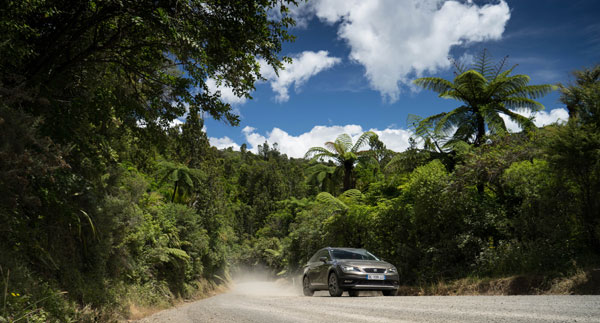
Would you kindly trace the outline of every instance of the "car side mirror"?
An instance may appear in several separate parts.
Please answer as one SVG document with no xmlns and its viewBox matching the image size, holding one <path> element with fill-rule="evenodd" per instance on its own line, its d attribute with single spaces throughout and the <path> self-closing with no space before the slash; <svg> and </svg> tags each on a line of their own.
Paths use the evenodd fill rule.
<svg viewBox="0 0 600 323">
<path fill-rule="evenodd" d="M 327 257 L 323 256 L 324 257 L 320 257 L 319 260 L 324 263 L 328 262 L 327 261 Z"/>
</svg>

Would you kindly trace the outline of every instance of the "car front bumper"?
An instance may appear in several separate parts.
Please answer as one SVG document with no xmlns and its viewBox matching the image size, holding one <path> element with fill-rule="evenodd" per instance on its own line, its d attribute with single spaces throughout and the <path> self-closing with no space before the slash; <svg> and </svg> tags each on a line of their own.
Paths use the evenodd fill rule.
<svg viewBox="0 0 600 323">
<path fill-rule="evenodd" d="M 399 276 L 396 274 L 385 274 L 385 280 L 371 280 L 367 279 L 367 274 L 355 274 L 341 273 L 338 281 L 341 288 L 345 290 L 353 289 L 356 290 L 397 290 L 399 283 Z"/>
</svg>

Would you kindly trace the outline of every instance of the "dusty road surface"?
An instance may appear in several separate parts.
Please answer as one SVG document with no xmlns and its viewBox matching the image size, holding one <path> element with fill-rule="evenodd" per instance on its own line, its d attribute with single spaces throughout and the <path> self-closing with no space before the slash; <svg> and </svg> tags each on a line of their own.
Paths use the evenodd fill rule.
<svg viewBox="0 0 600 323">
<path fill-rule="evenodd" d="M 338 298 L 329 297 L 326 292 L 318 292 L 312 297 L 305 297 L 296 289 L 266 282 L 238 283 L 230 292 L 158 313 L 138 322 L 258 322 L 263 323 L 296 322 L 489 322 L 600 322 L 600 296 L 466 296 L 416 297 L 349 297 L 345 294 Z"/>
</svg>

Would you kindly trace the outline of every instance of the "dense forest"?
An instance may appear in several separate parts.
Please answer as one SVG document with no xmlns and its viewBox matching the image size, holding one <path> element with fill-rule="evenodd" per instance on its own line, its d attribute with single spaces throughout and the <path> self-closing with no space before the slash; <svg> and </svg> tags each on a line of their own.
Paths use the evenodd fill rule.
<svg viewBox="0 0 600 323">
<path fill-rule="evenodd" d="M 190 1 L 186 2 L 156 1 L 149 7 L 137 1 L 8 1 L 0 5 L 0 192 L 0 321 L 107 321 L 127 317 L 130 305 L 160 306 L 181 298 L 190 298 L 228 280 L 233 270 L 262 265 L 281 278 L 295 276 L 313 252 L 325 246 L 363 247 L 396 265 L 404 285 L 416 285 L 471 276 L 500 277 L 517 274 L 564 275 L 600 264 L 600 66 L 574 71 L 572 84 L 528 85 L 529 78 L 508 65 L 507 60 L 494 61 L 485 50 L 471 67 L 455 64 L 455 79 L 420 78 L 414 84 L 456 100 L 457 108 L 440 115 L 408 118 L 414 135 L 406 152 L 389 151 L 374 133 L 367 132 L 354 141 L 348 134 L 309 150 L 303 159 L 290 158 L 265 141 L 254 154 L 243 145 L 240 151 L 211 148 L 203 128 L 203 118 L 210 117 L 236 126 L 239 121 L 229 105 L 207 89 L 206 80 L 212 77 L 248 99 L 256 81 L 261 79 L 257 58 L 263 59 L 277 71 L 288 58 L 277 56 L 283 42 L 294 40 L 287 30 L 293 23 L 284 4 L 274 0 Z M 559 91 L 570 116 L 568 122 L 539 128 L 515 111 L 543 109 L 535 100 L 552 91 Z M 509 134 L 500 113 L 517 122 L 524 131 Z M 172 120 L 186 116 L 184 124 L 174 125 Z M 269 12 L 278 9 L 277 20 Z"/>
</svg>

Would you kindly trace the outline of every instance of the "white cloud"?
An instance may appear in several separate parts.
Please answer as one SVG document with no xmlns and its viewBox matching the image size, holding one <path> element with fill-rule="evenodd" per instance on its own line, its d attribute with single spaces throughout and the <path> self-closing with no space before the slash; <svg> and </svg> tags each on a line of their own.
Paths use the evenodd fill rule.
<svg viewBox="0 0 600 323">
<path fill-rule="evenodd" d="M 328 51 L 321 50 L 317 52 L 307 51 L 291 56 L 293 60 L 292 64 L 284 63 L 284 69 L 279 71 L 279 76 L 277 76 L 272 67 L 261 61 L 261 73 L 270 83 L 273 91 L 277 93 L 276 101 L 281 102 L 285 102 L 289 100 L 289 95 L 288 90 L 290 86 L 294 85 L 295 90 L 299 91 L 300 88 L 308 79 L 322 71 L 328 69 L 341 62 L 341 59 L 336 57 L 330 57 Z"/>
<path fill-rule="evenodd" d="M 226 137 L 220 138 L 209 137 L 209 141 L 210 145 L 214 146 L 218 149 L 224 149 L 230 147 L 231 147 L 235 150 L 240 150 L 240 146 L 231 139 L 229 137 L 225 136 Z"/>
<path fill-rule="evenodd" d="M 303 158 L 305 154 L 311 147 L 322 146 L 328 141 L 334 141 L 339 135 L 344 133 L 349 134 L 355 142 L 363 132 L 368 131 L 357 125 L 351 125 L 337 126 L 315 126 L 309 131 L 301 134 L 297 136 L 291 135 L 287 132 L 279 128 L 274 128 L 265 135 L 260 134 L 255 128 L 247 126 L 241 130 L 248 144 L 249 150 L 255 153 L 258 151 L 258 145 L 262 145 L 266 140 L 270 146 L 276 143 L 280 152 L 295 158 Z M 369 129 L 378 135 L 380 140 L 390 149 L 397 151 L 404 151 L 408 146 L 408 139 L 412 133 L 404 129 L 398 129 L 388 128 L 383 130 L 373 129 Z M 219 139 L 215 138 L 210 138 L 211 144 L 221 149 L 216 143 L 225 142 L 232 147 L 232 141 L 227 137 Z M 235 145 L 233 149 L 239 149 L 239 145 Z"/>
<path fill-rule="evenodd" d="M 471 1 L 419 0 L 315 0 L 310 3 L 313 13 L 322 20 L 331 24 L 339 22 L 338 36 L 347 42 L 351 49 L 350 58 L 365 67 L 365 75 L 368 79 L 372 88 L 378 91 L 391 101 L 396 101 L 400 93 L 400 85 L 410 86 L 412 78 L 426 72 L 431 73 L 450 67 L 450 63 L 447 58 L 452 47 L 468 43 L 500 39 L 510 16 L 510 9 L 505 1 L 501 0 L 497 3 L 478 6 Z"/>
<path fill-rule="evenodd" d="M 179 125 L 182 125 L 184 122 L 179 119 L 175 119 L 171 121 L 170 120 L 169 125 L 172 129 L 173 128 Z"/>
<path fill-rule="evenodd" d="M 296 24 L 296 28 L 306 28 L 311 17 L 309 14 L 311 10 L 309 3 L 309 1 L 300 1 L 297 6 L 291 4 L 286 8 L 289 10 L 288 15 L 294 19 Z M 270 19 L 277 20 L 282 20 L 281 7 L 281 3 L 277 3 L 268 13 Z"/>
<path fill-rule="evenodd" d="M 248 126 L 242 129 L 242 132 L 248 145 L 248 150 L 257 153 L 258 149 L 258 145 L 262 145 L 265 141 L 271 146 L 276 143 L 280 152 L 294 158 L 303 158 L 306 152 L 312 147 L 318 146 L 322 147 L 326 141 L 333 141 L 341 134 L 345 133 L 351 136 L 354 143 L 361 134 L 368 130 L 359 125 L 334 125 L 332 126 L 315 126 L 309 131 L 295 136 L 290 134 L 284 130 L 276 127 L 264 134 L 259 133 L 258 129 Z M 380 130 L 375 128 L 367 129 L 376 133 L 387 148 L 400 153 L 409 147 L 408 139 L 415 134 L 411 131 L 406 129 L 396 128 L 395 125 L 391 125 L 385 129 Z M 540 127 L 558 122 L 566 122 L 568 119 L 568 113 L 565 109 L 559 108 L 548 112 L 542 111 L 533 114 L 528 112 L 520 111 L 515 111 L 527 117 L 533 116 L 535 125 Z M 220 149 L 231 147 L 236 150 L 240 150 L 240 145 L 236 143 L 228 137 L 218 138 L 209 137 L 210 144 Z M 520 128 L 505 115 L 501 114 L 510 132 L 519 132 Z"/>
<path fill-rule="evenodd" d="M 324 70 L 326 70 L 341 62 L 341 59 L 336 57 L 330 57 L 328 51 L 321 50 L 317 52 L 307 51 L 298 54 L 288 55 L 293 59 L 292 63 L 284 63 L 284 69 L 280 70 L 278 76 L 275 72 L 274 69 L 263 60 L 259 60 L 261 74 L 270 84 L 273 91 L 278 94 L 275 98 L 277 102 L 285 102 L 289 100 L 289 87 L 293 85 L 297 93 L 301 89 L 299 88 L 312 77 Z M 247 97 L 239 97 L 233 92 L 232 88 L 217 83 L 215 79 L 210 78 L 206 80 L 206 84 L 211 94 L 220 91 L 221 99 L 225 102 L 234 105 L 240 105 L 247 102 Z"/>
<path fill-rule="evenodd" d="M 534 117 L 534 123 L 537 127 L 541 127 L 555 123 L 562 123 L 568 121 L 568 112 L 566 109 L 561 108 L 557 109 L 554 109 L 549 112 L 541 111 L 534 113 L 527 111 L 512 111 L 522 115 L 526 117 Z M 507 115 L 501 114 L 501 116 L 504 120 L 507 128 L 510 132 L 518 132 L 522 129 L 514 122 L 509 119 Z"/>
<path fill-rule="evenodd" d="M 537 112 L 534 116 L 534 122 L 536 126 L 540 127 L 548 125 L 555 123 L 563 123 L 567 122 L 569 118 L 568 111 L 562 108 L 557 109 L 552 109 L 549 113 L 544 111 Z"/>
<path fill-rule="evenodd" d="M 401 152 L 407 149 L 409 145 L 408 141 L 411 136 L 415 137 L 412 131 L 404 129 L 396 129 L 388 128 L 383 130 L 371 129 L 371 131 L 375 132 L 378 136 L 380 141 L 381 141 L 385 144 L 387 148 L 397 152 Z"/>
<path fill-rule="evenodd" d="M 346 133 L 352 136 L 360 135 L 362 132 L 362 127 L 355 125 L 349 125 L 345 126 L 316 126 L 308 132 L 295 136 L 289 134 L 285 131 L 279 128 L 274 128 L 264 136 L 258 134 L 254 128 L 252 132 L 245 132 L 246 139 L 252 151 L 256 152 L 258 145 L 262 144 L 266 141 L 271 145 L 277 142 L 279 151 L 291 157 L 302 158 L 311 147 L 318 146 L 322 146 L 325 142 L 334 140 L 340 133 Z"/>
<path fill-rule="evenodd" d="M 177 126 L 182 125 L 184 122 L 179 119 L 175 119 L 169 122 L 168 128 L 173 128 Z M 136 122 L 137 127 L 142 128 L 146 128 L 148 124 L 145 119 L 138 119 Z"/>
<path fill-rule="evenodd" d="M 210 78 L 206 80 L 206 84 L 208 88 L 211 93 L 215 93 L 220 90 L 220 96 L 223 102 L 231 104 L 243 104 L 247 101 L 246 97 L 239 97 L 233 93 L 233 90 L 229 87 L 222 85 L 217 84 L 216 80 Z"/>
</svg>

